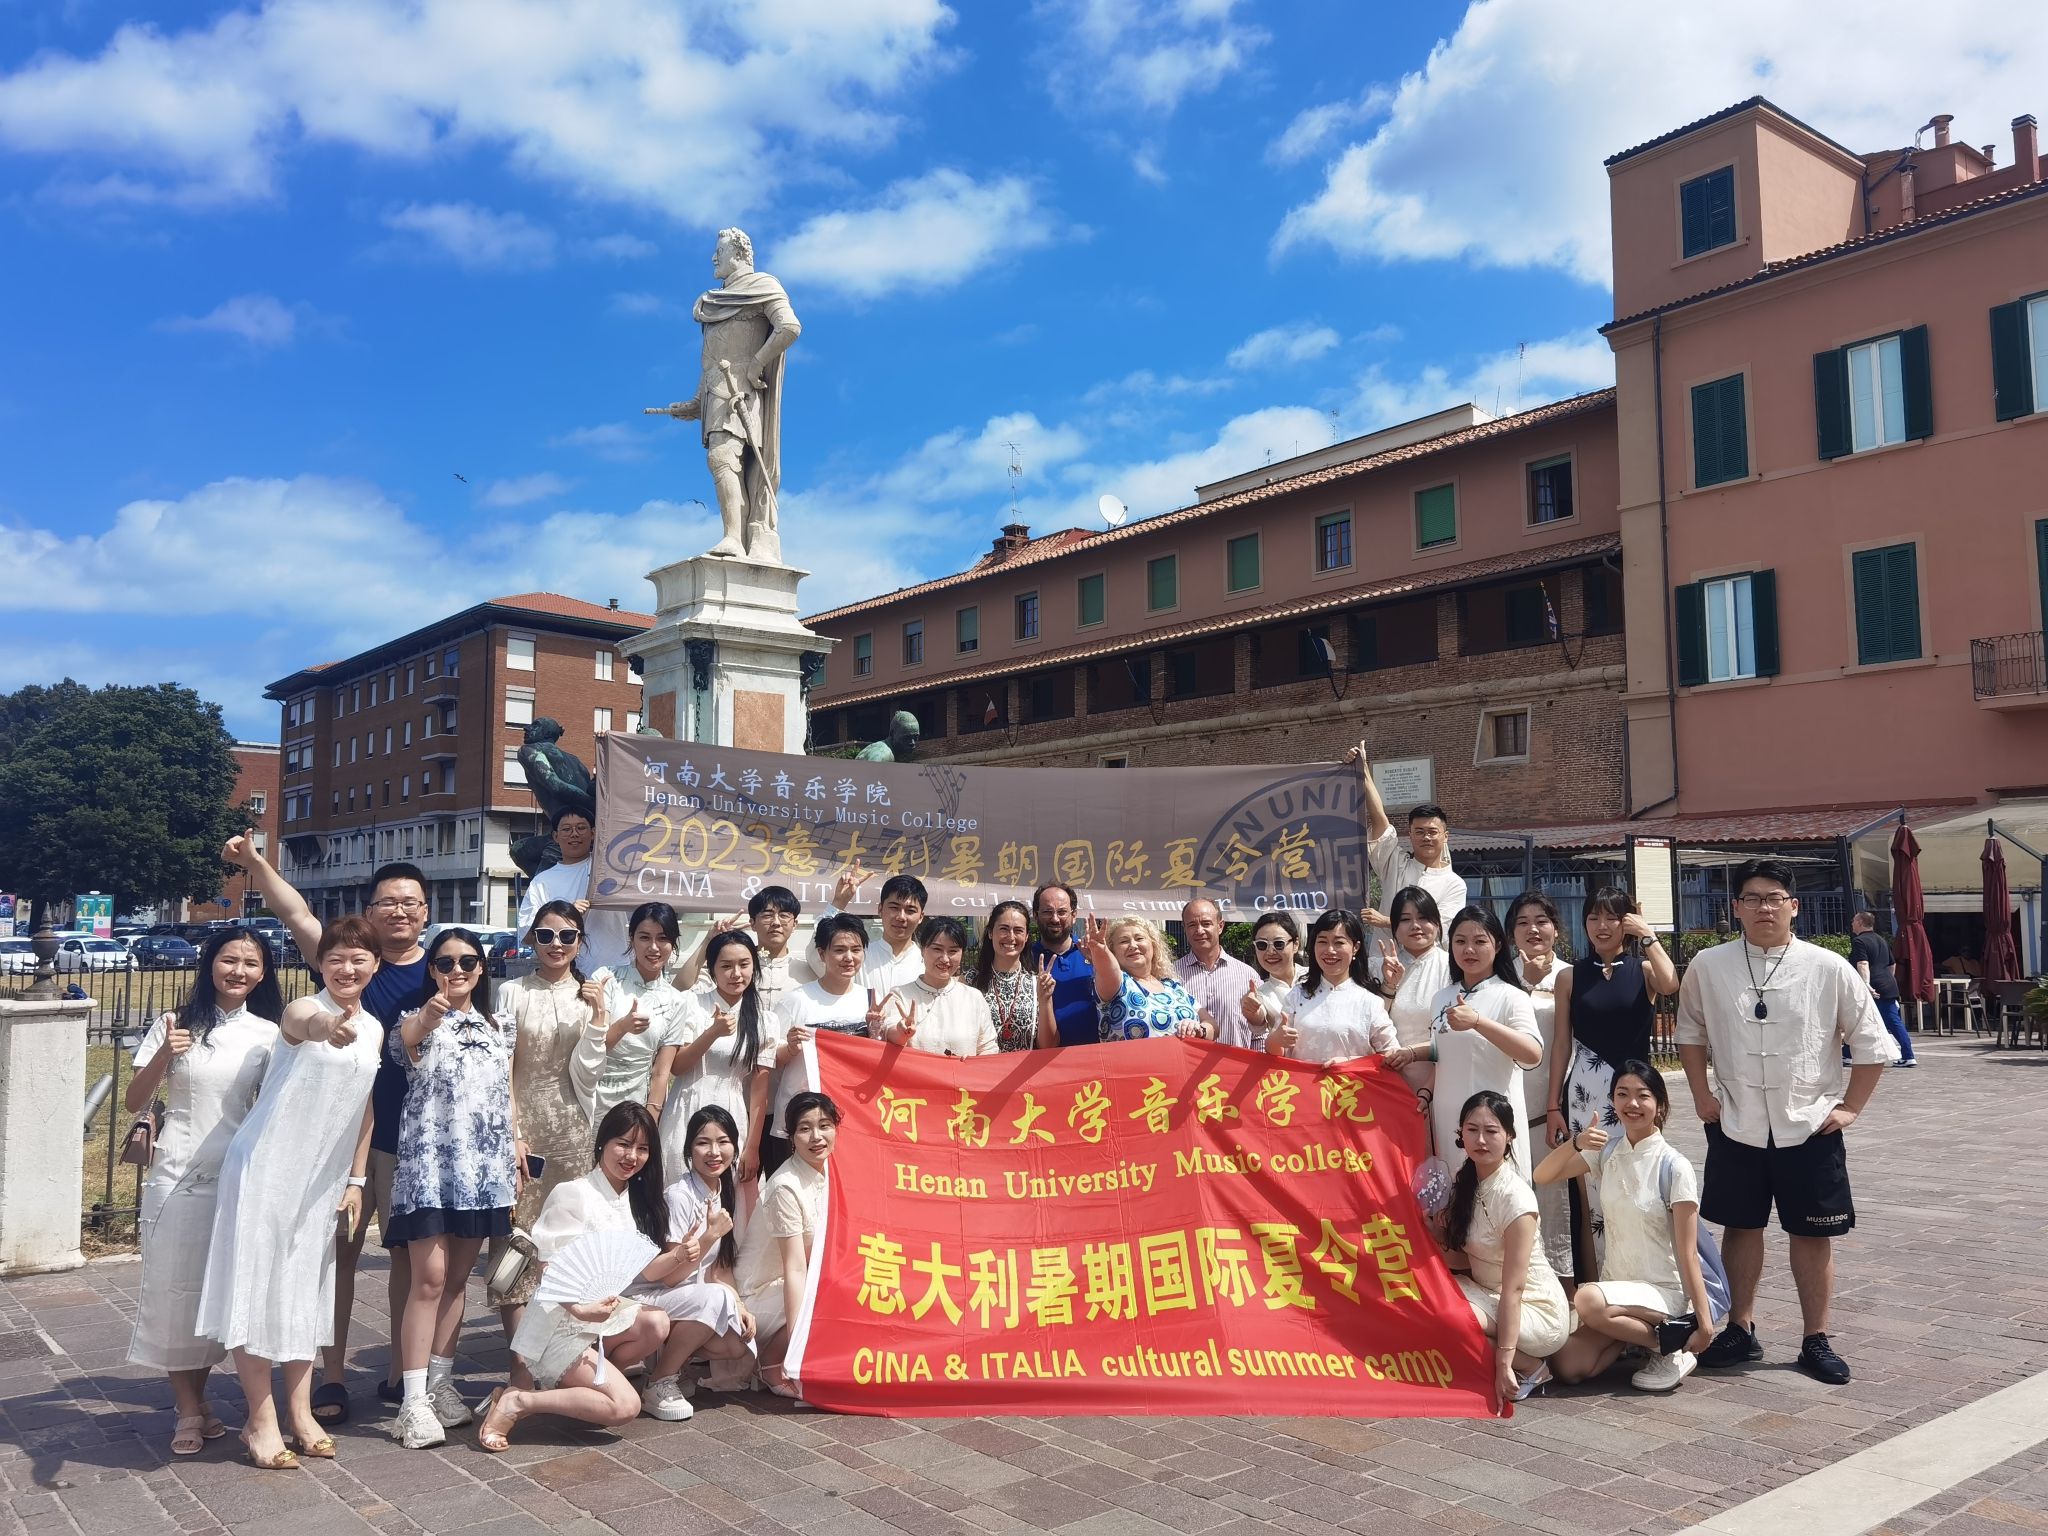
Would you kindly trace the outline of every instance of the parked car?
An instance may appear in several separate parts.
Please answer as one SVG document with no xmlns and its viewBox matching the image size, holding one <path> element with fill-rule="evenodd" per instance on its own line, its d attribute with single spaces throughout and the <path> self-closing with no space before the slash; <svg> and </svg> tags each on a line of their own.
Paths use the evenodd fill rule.
<svg viewBox="0 0 2048 1536">
<path fill-rule="evenodd" d="M 60 971 L 112 972 L 134 970 L 134 961 L 126 947 L 111 939 L 85 936 L 65 938 L 60 944 L 56 958 L 56 968 Z"/>
<path fill-rule="evenodd" d="M 490 973 L 495 977 L 506 977 L 508 963 L 518 961 L 532 962 L 533 956 L 530 947 L 523 944 L 517 934 L 510 930 L 496 930 L 481 934 Z"/>
<path fill-rule="evenodd" d="M 0 974 L 11 975 L 32 975 L 38 967 L 30 940 L 26 938 L 0 938 Z"/>
<path fill-rule="evenodd" d="M 137 966 L 147 970 L 196 969 L 200 952 L 185 939 L 175 936 L 151 935 L 136 939 L 129 947 L 129 951 Z"/>
</svg>

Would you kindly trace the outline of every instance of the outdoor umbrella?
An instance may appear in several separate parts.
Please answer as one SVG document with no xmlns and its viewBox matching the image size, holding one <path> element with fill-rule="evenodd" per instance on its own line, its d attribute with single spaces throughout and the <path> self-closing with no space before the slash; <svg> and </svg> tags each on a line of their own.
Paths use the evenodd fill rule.
<svg viewBox="0 0 2048 1536">
<path fill-rule="evenodd" d="M 1895 975 L 1902 997 L 1925 1003 L 1934 1001 L 1932 950 L 1924 928 L 1925 904 L 1918 864 L 1920 848 L 1914 835 L 1902 819 L 1891 843 L 1893 904 L 1896 932 L 1894 949 Z"/>
<path fill-rule="evenodd" d="M 1981 859 L 1986 937 L 1983 955 L 1983 982 L 1987 983 L 2019 980 L 2019 963 L 2011 935 L 2010 896 L 2006 865 L 1998 837 L 1988 836 Z"/>
</svg>

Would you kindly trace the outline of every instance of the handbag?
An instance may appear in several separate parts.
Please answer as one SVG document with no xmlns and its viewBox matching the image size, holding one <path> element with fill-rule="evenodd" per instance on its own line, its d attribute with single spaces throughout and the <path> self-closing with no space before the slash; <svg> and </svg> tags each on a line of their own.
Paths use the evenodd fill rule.
<svg viewBox="0 0 2048 1536">
<path fill-rule="evenodd" d="M 136 1115 L 129 1128 L 118 1161 L 146 1169 L 152 1165 L 157 1138 L 161 1129 L 161 1114 L 157 1105 L 152 1104 Z"/>
<path fill-rule="evenodd" d="M 487 1298 L 495 1306 L 520 1306 L 530 1301 L 539 1276 L 538 1253 L 528 1233 L 514 1226 L 503 1252 L 492 1266 L 487 1281 Z"/>
</svg>

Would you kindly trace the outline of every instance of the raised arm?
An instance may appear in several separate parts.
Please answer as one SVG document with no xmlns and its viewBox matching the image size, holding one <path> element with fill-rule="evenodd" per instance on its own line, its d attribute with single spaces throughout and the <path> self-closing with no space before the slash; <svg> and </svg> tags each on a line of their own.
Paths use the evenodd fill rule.
<svg viewBox="0 0 2048 1536">
<path fill-rule="evenodd" d="M 1574 1049 L 1571 1020 L 1572 970 L 1567 968 L 1559 972 L 1553 987 L 1555 1006 L 1553 1034 L 1547 1071 L 1545 1106 L 1548 1144 L 1554 1148 L 1561 1145 L 1569 1133 L 1563 1109 L 1567 1081 Z"/>
<path fill-rule="evenodd" d="M 1644 917 L 1632 912 L 1621 919 L 1624 936 L 1636 938 L 1643 944 L 1642 961 L 1646 987 L 1653 998 L 1672 995 L 1679 990 L 1679 978 L 1675 965 L 1663 944 L 1661 937 Z"/>
<path fill-rule="evenodd" d="M 1346 761 L 1356 763 L 1359 770 L 1362 790 L 1366 801 L 1368 842 L 1377 842 L 1391 827 L 1382 798 L 1372 775 L 1365 743 L 1362 739 L 1347 752 Z"/>
<path fill-rule="evenodd" d="M 291 933 L 302 955 L 310 958 L 318 951 L 322 925 L 301 896 L 275 869 L 256 848 L 254 829 L 249 829 L 226 842 L 221 855 L 223 863 L 241 866 L 246 869 L 262 894 L 265 903 Z"/>
<path fill-rule="evenodd" d="M 1085 920 L 1083 950 L 1091 965 L 1097 997 L 1102 1003 L 1114 1000 L 1119 994 L 1123 977 L 1121 966 L 1105 941 L 1106 925 L 1098 915 L 1090 914 Z"/>
</svg>

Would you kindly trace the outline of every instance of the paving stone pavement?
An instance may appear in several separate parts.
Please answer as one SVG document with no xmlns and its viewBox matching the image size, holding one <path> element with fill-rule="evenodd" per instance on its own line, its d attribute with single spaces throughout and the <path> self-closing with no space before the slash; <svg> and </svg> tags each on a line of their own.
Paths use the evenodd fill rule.
<svg viewBox="0 0 2048 1536">
<path fill-rule="evenodd" d="M 1673 1532 L 2048 1367 L 2048 1159 L 2048 1054 L 1998 1051 L 1970 1039 L 1924 1042 L 1919 1070 L 1890 1072 L 1850 1142 L 1861 1227 L 1840 1244 L 1835 1336 L 1857 1379 L 1831 1390 L 1790 1369 L 1799 1325 L 1782 1243 L 1773 1237 L 1759 1313 L 1767 1362 L 1735 1373 L 1699 1373 L 1668 1398 L 1634 1394 L 1621 1377 L 1532 1399 L 1509 1421 L 1083 1417 L 897 1421 L 807 1413 L 765 1396 L 713 1401 L 685 1425 L 641 1420 L 616 1437 L 543 1421 L 522 1425 L 510 1453 L 489 1458 L 463 1440 L 431 1452 L 403 1452 L 386 1437 L 371 1386 L 385 1362 L 382 1271 L 367 1268 L 357 1298 L 356 1420 L 340 1433 L 340 1458 L 291 1473 L 259 1472 L 237 1459 L 232 1436 L 193 1459 L 170 1458 L 167 1384 L 123 1363 L 138 1265 L 103 1261 L 73 1273 L 0 1282 L 0 1535 L 27 1534 L 467 1532 L 467 1536 L 686 1536 L 802 1530 L 820 1536 L 1057 1531 L 1077 1536 L 1339 1530 L 1385 1536 L 1532 1530 L 1582 1536 Z M 2048 1446 L 2038 1446 L 1891 1521 L 1889 1536 L 1999 1536 L 2048 1531 Z M 458 1377 L 475 1398 L 501 1377 L 504 1355 L 495 1320 L 474 1293 Z M 233 1424 L 242 1406 L 231 1375 L 216 1375 L 213 1398 Z M 1699 1125 L 1682 1105 L 1671 1135 L 1698 1159 Z"/>
</svg>

